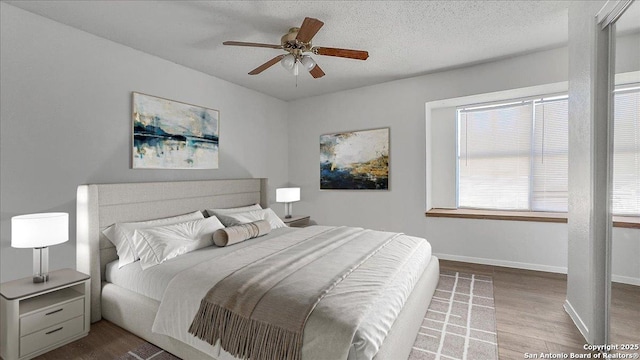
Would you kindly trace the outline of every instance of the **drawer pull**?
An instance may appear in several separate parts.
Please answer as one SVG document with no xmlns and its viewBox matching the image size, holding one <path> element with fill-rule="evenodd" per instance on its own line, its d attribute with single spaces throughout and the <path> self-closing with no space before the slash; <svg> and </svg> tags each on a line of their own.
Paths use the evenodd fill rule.
<svg viewBox="0 0 640 360">
<path fill-rule="evenodd" d="M 63 311 L 63 308 L 56 310 L 45 314 L 45 316 L 51 315 L 59 312 Z"/>
<path fill-rule="evenodd" d="M 55 329 L 45 333 L 47 335 L 54 333 L 63 329 L 63 327 L 61 327 L 56 329 Z"/>
</svg>

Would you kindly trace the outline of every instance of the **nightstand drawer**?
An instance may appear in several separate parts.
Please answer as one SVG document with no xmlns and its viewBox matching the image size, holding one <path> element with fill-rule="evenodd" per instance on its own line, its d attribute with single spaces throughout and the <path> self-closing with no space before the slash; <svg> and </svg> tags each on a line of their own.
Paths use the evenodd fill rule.
<svg viewBox="0 0 640 360">
<path fill-rule="evenodd" d="M 68 320 L 76 317 L 84 313 L 84 298 L 78 298 L 80 299 L 58 305 L 49 307 L 40 311 L 24 316 L 20 318 L 20 335 L 21 337 L 51 326 Z"/>
<path fill-rule="evenodd" d="M 20 338 L 20 357 L 22 357 L 55 344 L 73 336 L 82 333 L 84 329 L 84 316 L 79 316 L 72 319 Z"/>
</svg>

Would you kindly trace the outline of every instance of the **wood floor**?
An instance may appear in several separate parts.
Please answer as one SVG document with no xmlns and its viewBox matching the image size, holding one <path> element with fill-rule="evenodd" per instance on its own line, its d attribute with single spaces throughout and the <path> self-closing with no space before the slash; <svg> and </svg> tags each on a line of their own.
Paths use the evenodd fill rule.
<svg viewBox="0 0 640 360">
<path fill-rule="evenodd" d="M 445 261 L 441 261 L 441 269 L 486 275 L 493 277 L 499 356 L 500 360 L 523 359 L 525 353 L 540 355 L 542 353 L 586 354 L 584 339 L 563 307 L 566 296 L 566 275 L 501 267 Z M 640 344 L 640 287 L 613 283 L 612 287 L 611 330 L 611 344 Z"/>
<path fill-rule="evenodd" d="M 501 360 L 524 359 L 524 353 L 538 354 L 543 353 L 587 353 L 583 349 L 584 339 L 563 309 L 563 304 L 566 297 L 566 275 L 447 261 L 441 261 L 441 269 L 492 276 L 494 283 L 494 292 L 499 355 Z M 143 343 L 143 340 L 107 321 L 103 320 L 92 325 L 90 334 L 84 338 L 37 358 L 41 360 L 78 359 L 114 359 Z M 640 287 L 614 284 L 612 297 L 613 306 L 611 311 L 612 335 L 612 343 L 623 344 L 640 343 Z"/>
</svg>

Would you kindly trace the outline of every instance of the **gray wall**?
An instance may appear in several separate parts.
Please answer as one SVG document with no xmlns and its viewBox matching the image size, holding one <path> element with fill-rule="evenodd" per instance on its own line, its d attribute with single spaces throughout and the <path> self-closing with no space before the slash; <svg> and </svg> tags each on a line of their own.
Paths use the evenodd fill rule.
<svg viewBox="0 0 640 360">
<path fill-rule="evenodd" d="M 57 211 L 70 212 L 70 242 L 50 248 L 50 268 L 75 267 L 75 211 L 76 189 L 78 184 L 255 177 L 269 177 L 271 202 L 275 200 L 275 187 L 286 185 L 288 177 L 287 120 L 287 104 L 279 100 L 89 34 L 0 2 L 0 80 L 0 282 L 31 275 L 32 254 L 30 249 L 15 249 L 10 247 L 10 218 L 18 214 Z M 136 91 L 220 110 L 220 147 L 219 170 L 130 170 L 131 144 L 131 91 Z"/>
</svg>

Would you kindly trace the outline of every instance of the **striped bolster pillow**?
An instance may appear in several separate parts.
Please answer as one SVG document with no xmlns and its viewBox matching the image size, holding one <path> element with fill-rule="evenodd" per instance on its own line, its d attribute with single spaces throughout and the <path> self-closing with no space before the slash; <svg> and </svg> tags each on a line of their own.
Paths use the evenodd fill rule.
<svg viewBox="0 0 640 360">
<path fill-rule="evenodd" d="M 222 247 L 235 244 L 243 241 L 249 239 L 261 236 L 269 233 L 271 229 L 269 222 L 265 220 L 260 220 L 254 222 L 228 227 L 216 230 L 213 235 L 213 240 L 216 246 Z"/>
</svg>

